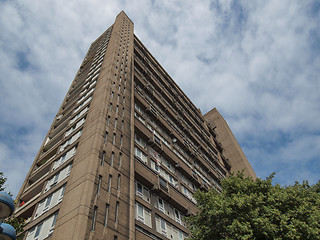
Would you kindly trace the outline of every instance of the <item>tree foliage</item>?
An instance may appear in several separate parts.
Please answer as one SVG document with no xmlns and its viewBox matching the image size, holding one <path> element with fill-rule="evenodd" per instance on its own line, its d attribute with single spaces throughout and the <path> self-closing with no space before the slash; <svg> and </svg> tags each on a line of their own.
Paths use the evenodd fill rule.
<svg viewBox="0 0 320 240">
<path fill-rule="evenodd" d="M 273 185 L 272 182 L 273 174 L 265 180 L 248 178 L 244 177 L 243 172 L 236 175 L 232 175 L 222 181 L 222 192 L 220 193 L 213 189 L 208 192 L 204 192 L 198 191 L 195 195 L 199 211 L 196 215 L 187 217 L 192 235 L 192 239 L 200 240 L 219 239 L 235 240 L 238 239 L 244 240 L 249 239 L 261 240 L 282 239 L 320 239 L 320 181 L 311 187 L 306 181 L 301 184 L 297 182 L 292 186 L 281 187 L 279 184 Z"/>
<path fill-rule="evenodd" d="M 7 179 L 8 178 L 5 178 L 3 173 L 1 171 L 0 173 L 0 191 L 4 191 L 5 186 L 4 185 Z"/>
</svg>

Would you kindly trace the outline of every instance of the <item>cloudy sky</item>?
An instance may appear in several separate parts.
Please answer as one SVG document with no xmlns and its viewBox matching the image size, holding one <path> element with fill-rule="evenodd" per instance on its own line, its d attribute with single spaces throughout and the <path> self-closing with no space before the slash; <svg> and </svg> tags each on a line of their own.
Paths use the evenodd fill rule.
<svg viewBox="0 0 320 240">
<path fill-rule="evenodd" d="M 144 44 L 195 104 L 204 114 L 215 106 L 225 118 L 233 131 L 258 177 L 264 178 L 276 171 L 275 182 L 285 185 L 290 185 L 297 181 L 308 180 L 313 184 L 319 180 L 320 168 L 319 160 L 320 150 L 320 1 L 270 0 L 266 1 L 216 0 L 209 1 L 179 0 L 151 1 L 147 0 L 127 1 L 34 0 L 22 1 L 0 0 L 0 101 L 0 169 L 8 179 L 7 189 L 16 195 L 30 167 L 59 107 L 90 44 L 113 23 L 117 14 L 123 9 L 135 24 L 135 33 Z"/>
</svg>

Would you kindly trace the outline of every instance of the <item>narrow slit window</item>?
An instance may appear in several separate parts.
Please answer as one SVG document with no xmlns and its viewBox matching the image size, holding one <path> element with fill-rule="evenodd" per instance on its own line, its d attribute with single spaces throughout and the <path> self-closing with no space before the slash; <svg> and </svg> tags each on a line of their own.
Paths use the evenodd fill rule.
<svg viewBox="0 0 320 240">
<path fill-rule="evenodd" d="M 112 175 L 111 174 L 109 175 L 108 186 L 107 191 L 110 192 L 111 190 L 112 179 Z"/>
<path fill-rule="evenodd" d="M 123 135 L 121 133 L 120 140 L 120 146 L 124 145 L 123 144 Z"/>
<path fill-rule="evenodd" d="M 101 157 L 101 160 L 100 165 L 102 166 L 103 165 L 106 152 L 104 150 Z"/>
<path fill-rule="evenodd" d="M 107 142 L 108 134 L 108 132 L 105 133 L 105 137 L 104 144 L 108 143 Z"/>
<path fill-rule="evenodd" d="M 118 220 L 118 211 L 119 207 L 119 203 L 117 200 L 115 210 L 115 221 L 117 224 Z"/>
<path fill-rule="evenodd" d="M 99 177 L 97 187 L 97 194 L 101 193 L 100 192 L 101 184 L 102 180 L 102 176 L 100 174 Z"/>
<path fill-rule="evenodd" d="M 107 125 L 109 128 L 110 122 L 111 117 L 109 115 L 107 118 Z"/>
<path fill-rule="evenodd" d="M 98 207 L 96 206 L 94 206 L 93 214 L 91 228 L 92 231 L 95 231 L 95 225 L 96 221 L 97 211 Z"/>
<path fill-rule="evenodd" d="M 118 174 L 117 184 L 117 188 L 118 192 L 120 189 L 120 182 L 121 176 L 122 175 Z"/>
<path fill-rule="evenodd" d="M 111 153 L 110 161 L 110 165 L 113 166 L 114 156 L 114 152 Z"/>
<path fill-rule="evenodd" d="M 122 153 L 120 151 L 119 156 L 119 168 L 121 166 L 122 158 Z"/>
<path fill-rule="evenodd" d="M 104 221 L 104 225 L 106 228 L 107 224 L 108 216 L 109 208 L 109 204 L 106 204 L 105 210 Z"/>
<path fill-rule="evenodd" d="M 112 145 L 113 144 L 114 145 L 116 141 L 116 134 L 114 132 L 113 137 Z"/>
</svg>

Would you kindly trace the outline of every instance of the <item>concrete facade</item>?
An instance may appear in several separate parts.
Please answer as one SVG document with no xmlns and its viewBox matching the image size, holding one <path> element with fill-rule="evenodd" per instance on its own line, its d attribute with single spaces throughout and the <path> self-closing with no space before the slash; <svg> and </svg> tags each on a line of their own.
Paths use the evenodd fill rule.
<svg viewBox="0 0 320 240">
<path fill-rule="evenodd" d="M 225 158 L 229 160 L 231 167 L 231 172 L 235 173 L 242 170 L 246 177 L 247 176 L 256 179 L 257 177 L 254 171 L 246 157 L 237 141 L 228 125 L 225 120 L 221 115 L 216 108 L 214 108 L 204 115 L 204 117 L 211 128 L 214 128 L 217 135 L 216 139 L 220 142 L 224 150 L 223 154 Z"/>
<path fill-rule="evenodd" d="M 198 188 L 206 191 L 211 188 L 221 191 L 220 180 L 228 175 L 231 170 L 238 168 L 237 162 L 232 159 L 238 157 L 231 154 L 226 157 L 228 145 L 221 144 L 216 135 L 217 130 L 210 126 L 212 119 L 203 116 L 165 71 L 134 34 L 134 25 L 123 11 L 116 18 L 114 24 L 92 43 L 53 122 L 17 197 L 18 203 L 14 215 L 28 219 L 23 239 L 53 239 L 57 240 L 104 239 L 185 239 L 189 233 L 183 217 L 197 211 L 193 194 Z"/>
</svg>

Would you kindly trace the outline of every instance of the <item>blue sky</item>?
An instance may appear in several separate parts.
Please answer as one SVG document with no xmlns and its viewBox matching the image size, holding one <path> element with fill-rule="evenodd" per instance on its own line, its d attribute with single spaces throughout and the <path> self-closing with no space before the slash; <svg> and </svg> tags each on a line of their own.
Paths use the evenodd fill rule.
<svg viewBox="0 0 320 240">
<path fill-rule="evenodd" d="M 175 1 L 171 0 L 157 1 L 140 0 L 136 1 L 105 1 L 99 0 L 89 1 L 73 0 L 67 1 L 20 0 L 16 1 L 0 1 L 0 76 L 0 170 L 8 177 L 7 190 L 17 194 L 59 107 L 90 44 L 113 23 L 117 14 L 123 9 L 135 24 L 135 33 L 154 56 L 201 111 L 205 113 L 214 107 L 224 116 L 239 142 L 258 177 L 264 178 L 276 171 L 275 182 L 285 185 L 290 185 L 297 181 L 308 180 L 312 183 L 319 181 L 320 131 L 320 5 L 318 1 L 273 0 L 265 1 L 235 1 L 229 0 L 217 1 Z"/>
</svg>

